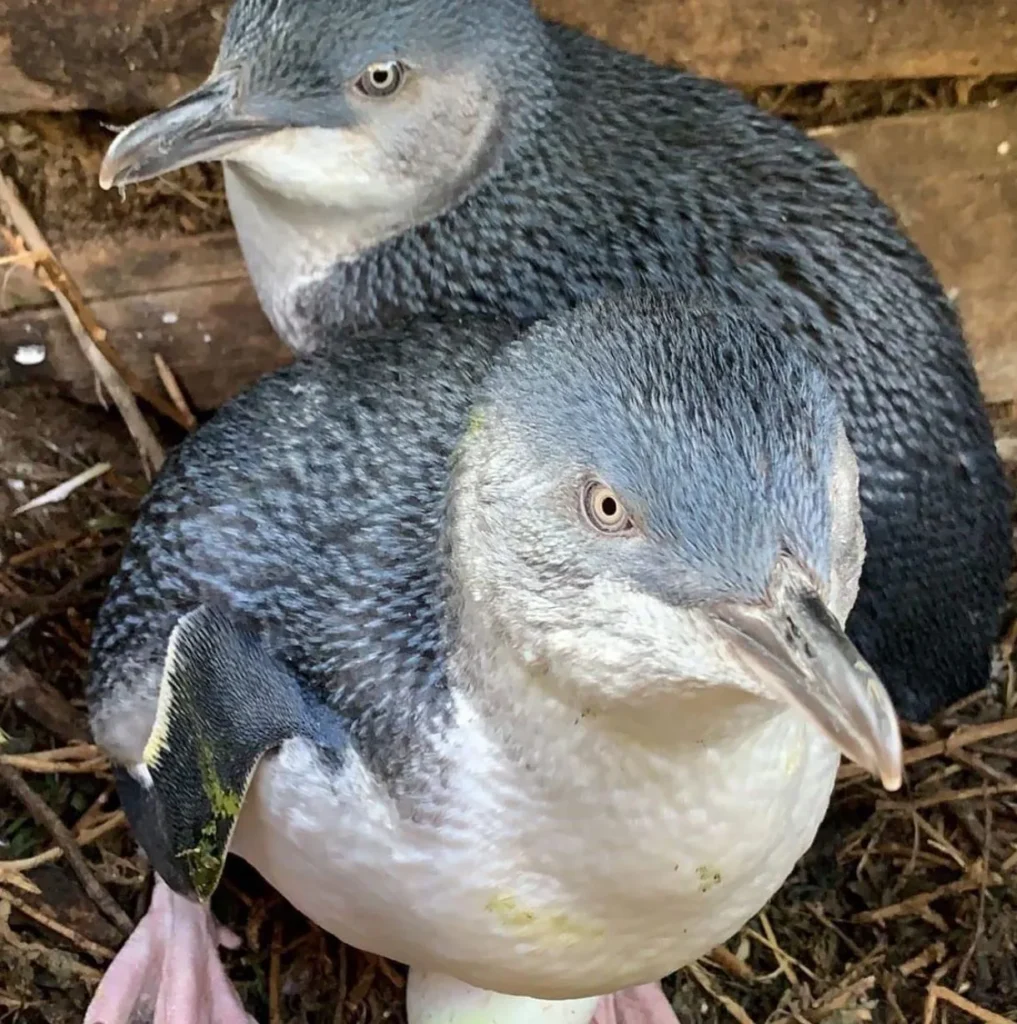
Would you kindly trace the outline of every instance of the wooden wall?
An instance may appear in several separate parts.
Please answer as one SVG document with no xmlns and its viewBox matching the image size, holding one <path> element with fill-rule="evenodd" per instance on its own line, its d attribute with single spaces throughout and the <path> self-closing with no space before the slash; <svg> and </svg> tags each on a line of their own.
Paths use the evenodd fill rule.
<svg viewBox="0 0 1017 1024">
<path fill-rule="evenodd" d="M 743 85 L 932 76 L 978 76 L 1017 72 L 1017 0 L 541 0 L 545 12 L 629 48 Z M 896 210 L 906 230 L 928 254 L 961 310 L 982 385 L 992 402 L 1017 398 L 1017 94 L 1012 102 L 875 119 L 816 133 Z M 60 252 L 124 355 L 140 375 L 156 383 L 152 352 L 159 351 L 173 367 L 198 408 L 211 408 L 263 371 L 287 359 L 259 310 L 231 233 L 157 240 L 123 233 L 93 239 Z M 159 106 L 201 79 L 212 61 L 226 2 L 211 0 L 0 0 L 0 112 L 93 108 L 111 111 Z M 91 376 L 44 291 L 23 286 L 0 314 L 0 359 L 9 380 L 55 377 L 71 383 L 82 397 L 92 396 Z M 38 365 L 22 365 L 14 356 L 27 341 L 45 344 L 49 357 Z"/>
</svg>

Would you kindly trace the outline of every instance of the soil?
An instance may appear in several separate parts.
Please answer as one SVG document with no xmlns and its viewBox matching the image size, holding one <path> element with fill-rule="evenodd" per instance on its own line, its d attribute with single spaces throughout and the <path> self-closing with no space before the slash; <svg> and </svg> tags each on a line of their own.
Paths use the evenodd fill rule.
<svg viewBox="0 0 1017 1024">
<path fill-rule="evenodd" d="M 846 777 L 838 786 L 828 818 L 813 849 L 769 907 L 715 956 L 667 981 L 677 1010 L 686 1024 L 789 1022 L 845 1024 L 963 1020 L 1017 1020 L 1017 681 L 1017 577 L 1013 578 L 990 688 L 928 726 L 908 729 L 908 745 L 917 749 L 905 792 L 891 798 L 865 779 Z M 107 766 L 86 746 L 65 750 L 83 731 L 83 692 L 91 623 L 148 482 L 117 411 L 79 405 L 55 389 L 32 387 L 0 392 L 0 678 L 1 782 L 15 771 L 81 844 L 87 872 L 133 920 L 146 904 L 151 874 L 119 816 Z M 80 1022 L 90 991 L 123 935 L 57 849 L 52 826 L 35 822 L 27 802 L 0 785 L 0 1021 L 26 1024 Z M 244 941 L 239 950 L 222 954 L 249 1010 L 260 1020 L 360 1024 L 402 1019 L 403 968 L 347 948 L 308 923 L 243 864 L 231 861 L 213 906 Z M 217 169 L 189 169 L 120 196 L 102 192 L 94 182 L 109 133 L 94 115 L 38 116 L 0 121 L 0 170 L 16 179 L 27 204 L 55 245 L 123 227 L 194 233 L 229 225 Z M 929 107 L 997 100 L 1017 88 L 1016 79 L 811 87 L 757 92 L 759 103 L 808 127 Z M 102 462 L 110 468 L 59 502 L 16 515 L 18 506 Z M 1017 419 L 1012 408 L 995 409 L 1002 453 L 1017 484 Z M 2 863 L 36 857 L 37 865 L 14 874 Z M 162 440 L 174 444 L 180 433 L 163 422 Z M 93 843 L 84 841 L 95 828 L 109 829 Z"/>
</svg>

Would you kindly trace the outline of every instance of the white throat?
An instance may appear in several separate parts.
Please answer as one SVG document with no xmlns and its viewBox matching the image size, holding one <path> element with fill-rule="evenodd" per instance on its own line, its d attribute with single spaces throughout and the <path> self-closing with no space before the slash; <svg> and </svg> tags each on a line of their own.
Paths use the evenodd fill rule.
<svg viewBox="0 0 1017 1024">
<path fill-rule="evenodd" d="M 302 290 L 323 281 L 337 262 L 353 262 L 364 252 L 405 227 L 384 214 L 356 216 L 343 206 L 316 203 L 288 196 L 265 187 L 242 164 L 224 162 L 224 174 L 227 197 L 238 240 L 261 305 L 283 341 L 298 355 L 315 349 L 318 341 L 317 331 L 309 331 L 297 312 L 296 301 Z"/>
</svg>

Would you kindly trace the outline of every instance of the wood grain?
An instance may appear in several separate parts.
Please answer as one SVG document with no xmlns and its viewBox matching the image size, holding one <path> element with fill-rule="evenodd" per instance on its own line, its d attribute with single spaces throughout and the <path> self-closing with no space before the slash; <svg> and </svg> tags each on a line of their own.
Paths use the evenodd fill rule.
<svg viewBox="0 0 1017 1024">
<path fill-rule="evenodd" d="M 895 210 L 905 230 L 931 260 L 949 294 L 956 298 L 981 384 L 990 402 L 1017 399 L 1017 212 L 1017 104 L 941 113 L 922 113 L 872 121 L 823 131 L 817 136 L 843 159 Z"/>
</svg>

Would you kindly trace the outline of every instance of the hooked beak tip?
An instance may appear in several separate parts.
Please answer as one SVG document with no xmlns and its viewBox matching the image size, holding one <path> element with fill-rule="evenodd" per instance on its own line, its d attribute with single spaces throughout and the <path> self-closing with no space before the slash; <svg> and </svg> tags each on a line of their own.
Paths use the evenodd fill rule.
<svg viewBox="0 0 1017 1024">
<path fill-rule="evenodd" d="M 715 609 L 715 619 L 731 643 L 732 651 L 769 691 L 801 709 L 847 757 L 879 780 L 888 792 L 896 792 L 903 783 L 903 748 L 898 718 L 891 699 L 880 679 L 844 633 L 842 627 L 815 593 L 804 587 L 783 587 L 772 607 L 724 606 Z"/>
<path fill-rule="evenodd" d="M 872 774 L 880 779 L 883 786 L 888 792 L 897 792 L 902 786 L 904 773 L 903 746 L 898 718 L 888 694 L 883 685 L 866 664 L 867 674 L 867 688 L 873 707 L 878 709 L 877 716 L 882 719 L 879 729 L 880 735 L 874 750 L 875 767 Z"/>
<path fill-rule="evenodd" d="M 116 172 L 104 161 L 100 168 L 98 181 L 101 189 L 108 192 L 116 183 Z"/>
<path fill-rule="evenodd" d="M 99 171 L 98 179 L 100 187 L 105 191 L 110 189 L 117 184 L 120 171 L 118 152 L 125 131 L 130 129 L 123 129 L 115 135 L 103 158 Z"/>
<path fill-rule="evenodd" d="M 98 183 L 105 192 L 115 187 L 131 184 L 135 179 L 134 173 L 139 169 L 148 146 L 144 144 L 146 140 L 142 139 L 139 147 L 137 137 L 140 133 L 137 128 L 139 122 L 119 132 L 114 138 L 104 156 L 99 170 Z"/>
<path fill-rule="evenodd" d="M 103 159 L 99 173 L 99 186 L 104 190 L 148 180 L 202 160 L 218 158 L 226 143 L 235 140 L 239 133 L 231 122 L 234 82 L 230 76 L 216 76 L 168 106 L 136 121 L 119 131 L 113 139 Z"/>
</svg>

